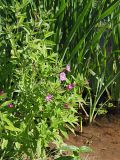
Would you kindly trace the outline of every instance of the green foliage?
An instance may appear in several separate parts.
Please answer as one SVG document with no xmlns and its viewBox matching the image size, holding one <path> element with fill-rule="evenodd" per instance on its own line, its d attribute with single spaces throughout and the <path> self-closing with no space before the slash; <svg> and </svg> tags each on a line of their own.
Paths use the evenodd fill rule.
<svg viewBox="0 0 120 160">
<path fill-rule="evenodd" d="M 115 74 L 113 78 L 111 75 L 106 83 L 104 79 L 105 79 L 104 74 L 103 74 L 101 78 L 97 76 L 96 75 L 94 72 L 94 76 L 95 76 L 97 80 L 97 84 L 96 88 L 95 92 L 96 90 L 95 94 L 94 99 L 91 97 L 91 93 L 89 91 L 90 105 L 90 123 L 95 119 L 97 114 L 101 112 L 102 113 L 102 111 L 105 111 L 102 107 L 104 106 L 106 102 L 105 103 L 104 102 L 102 106 L 97 108 L 97 107 L 99 103 L 100 98 L 101 98 L 103 93 L 108 90 L 106 89 L 119 77 L 120 73 L 120 70 L 116 75 Z M 106 112 L 103 112 L 104 113 Z"/>
<path fill-rule="evenodd" d="M 86 117 L 89 117 L 90 124 L 93 121 L 97 114 L 105 113 L 104 107 L 108 100 L 99 105 L 102 96 L 106 91 L 109 98 L 110 91 L 113 98 L 114 99 L 120 100 L 119 83 L 120 73 L 119 69 L 120 55 L 119 57 L 120 48 L 119 44 L 120 38 L 120 11 L 120 0 L 115 1 L 113 0 L 109 1 L 105 0 L 101 1 L 95 0 L 57 0 L 59 1 L 51 0 L 48 1 L 44 0 L 40 1 L 26 0 L 1 0 L 0 3 L 0 87 L 7 94 L 1 94 L 0 97 L 0 143 L 1 149 L 0 151 L 1 159 L 22 159 L 29 158 L 31 159 L 46 158 L 46 148 L 52 141 L 58 148 L 62 142 L 62 138 L 60 135 L 67 137 L 67 131 L 68 129 L 74 132 L 74 126 L 79 123 L 77 110 L 83 111 Z M 66 81 L 60 81 L 60 73 L 66 72 Z M 67 72 L 65 68 L 66 64 L 70 64 L 71 68 L 71 73 Z M 79 115 L 82 133 L 82 111 Z M 14 107 L 7 107 L 10 103 L 14 103 Z M 76 150 L 81 152 L 85 149 L 83 148 L 80 150 Z M 86 111 L 88 107 L 89 112 Z"/>
<path fill-rule="evenodd" d="M 72 155 L 70 156 L 62 156 L 56 159 L 57 160 L 81 160 L 81 154 L 83 153 L 87 153 L 92 152 L 92 149 L 90 147 L 84 146 L 79 147 L 67 145 L 65 145 L 60 148 L 62 151 L 68 151 L 72 152 Z"/>
<path fill-rule="evenodd" d="M 55 22 L 50 26 L 55 30 L 55 34 L 53 37 L 57 45 L 56 45 L 54 49 L 59 52 L 59 59 L 66 63 L 70 63 L 73 69 L 74 75 L 81 74 L 85 77 L 91 82 L 90 84 L 91 92 L 87 91 L 86 95 L 89 95 L 88 98 L 94 100 L 99 91 L 100 95 L 95 105 L 91 105 L 91 101 L 88 102 L 88 107 L 90 106 L 90 114 L 89 119 L 91 116 L 91 109 L 94 115 L 99 100 L 102 96 L 105 90 L 108 89 L 111 93 L 113 99 L 119 100 L 119 90 L 117 86 L 119 86 L 119 76 L 115 78 L 119 70 L 119 56 L 115 51 L 117 48 L 119 53 L 119 35 L 120 11 L 119 13 L 120 5 L 120 1 L 115 1 L 113 0 L 109 1 L 105 0 L 101 1 L 95 0 L 85 0 L 87 1 L 79 0 L 73 0 L 75 1 L 69 0 L 59 0 L 57 1 L 42 1 L 43 6 L 42 7 L 46 10 L 51 9 L 56 18 Z M 103 80 L 104 86 L 100 86 L 98 78 Z M 90 70 L 96 73 L 98 80 L 95 76 L 91 75 Z M 111 80 L 114 79 L 114 81 Z"/>
<path fill-rule="evenodd" d="M 32 1 L 23 1 L 19 2 L 15 1 L 1 1 L 1 25 L 2 23 L 0 39 L 1 41 L 0 48 L 1 46 L 0 58 L 0 74 L 3 76 L 0 80 L 0 87 L 8 93 L 8 97 L 13 99 L 14 107 L 11 109 L 4 108 L 3 104 L 1 105 L 2 111 L 0 116 L 2 121 L 0 142 L 1 146 L 1 150 L 0 152 L 2 159 L 8 158 L 11 159 L 23 159 L 26 157 L 32 159 L 42 158 L 46 157 L 46 149 L 51 141 L 58 147 L 61 145 L 62 141 L 61 135 L 67 137 L 67 131 L 68 129 L 74 132 L 74 126 L 77 125 L 78 117 L 75 116 L 79 102 L 85 103 L 82 97 L 79 93 L 79 86 L 83 90 L 85 82 L 85 78 L 81 79 L 82 84 L 78 83 L 81 75 L 75 79 L 72 74 L 66 71 L 66 81 L 64 82 L 60 81 L 60 74 L 65 69 L 60 62 L 58 64 L 58 55 L 53 52 L 54 43 L 49 38 L 54 34 L 48 29 L 50 28 L 49 23 L 54 19 L 49 19 L 51 14 L 43 11 L 42 9 L 37 10 Z M 73 85 L 71 89 L 67 89 L 67 85 Z M 8 105 L 6 101 L 4 105 Z"/>
</svg>

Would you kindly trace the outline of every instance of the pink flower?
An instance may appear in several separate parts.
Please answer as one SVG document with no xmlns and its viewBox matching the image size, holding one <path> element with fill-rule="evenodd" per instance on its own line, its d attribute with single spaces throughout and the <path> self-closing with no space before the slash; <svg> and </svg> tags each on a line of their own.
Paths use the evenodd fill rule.
<svg viewBox="0 0 120 160">
<path fill-rule="evenodd" d="M 74 88 L 75 84 L 70 84 L 66 86 L 67 91 L 68 90 L 72 90 L 70 89 Z"/>
<path fill-rule="evenodd" d="M 64 108 L 69 109 L 69 105 L 68 104 L 64 104 Z"/>
<path fill-rule="evenodd" d="M 51 101 L 53 96 L 50 94 L 48 94 L 45 98 L 45 99 L 47 102 Z"/>
<path fill-rule="evenodd" d="M 13 104 L 8 104 L 8 106 L 9 108 L 13 108 Z"/>
<path fill-rule="evenodd" d="M 70 65 L 67 65 L 66 67 L 66 71 L 69 72 L 71 72 L 70 67 Z"/>
<path fill-rule="evenodd" d="M 60 80 L 62 81 L 66 81 L 66 74 L 63 72 L 61 72 L 60 75 Z"/>
</svg>

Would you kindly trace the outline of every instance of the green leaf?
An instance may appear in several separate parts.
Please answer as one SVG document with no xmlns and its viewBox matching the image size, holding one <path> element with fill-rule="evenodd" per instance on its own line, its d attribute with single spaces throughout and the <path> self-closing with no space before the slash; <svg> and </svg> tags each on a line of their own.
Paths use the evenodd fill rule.
<svg viewBox="0 0 120 160">
<path fill-rule="evenodd" d="M 85 146 L 81 146 L 79 149 L 79 152 L 82 153 L 87 153 L 92 152 L 92 149 L 89 147 Z"/>
<path fill-rule="evenodd" d="M 92 49 L 94 49 L 99 42 L 102 35 L 108 26 L 107 25 L 103 27 L 98 30 L 99 31 L 95 33 L 95 36 L 94 36 L 92 41 L 91 44 Z"/>
<path fill-rule="evenodd" d="M 100 20 L 106 17 L 112 13 L 116 8 L 117 7 L 120 5 L 120 0 L 118 0 L 115 4 L 113 1 L 114 4 L 109 7 L 108 8 L 99 18 L 99 20 Z"/>
<path fill-rule="evenodd" d="M 15 142 L 16 149 L 20 149 L 21 144 L 19 142 Z"/>
<path fill-rule="evenodd" d="M 65 138 L 68 138 L 68 135 L 65 129 L 63 127 L 61 128 L 60 129 L 61 134 L 62 133 Z"/>
<path fill-rule="evenodd" d="M 5 125 L 5 127 L 4 125 L 5 129 L 12 131 L 16 131 L 20 132 L 22 130 L 13 126 L 9 126 Z"/>
<path fill-rule="evenodd" d="M 7 140 L 3 138 L 2 142 L 1 147 L 2 150 L 6 148 L 8 143 L 8 140 Z"/>
<path fill-rule="evenodd" d="M 62 3 L 60 4 L 62 4 L 60 8 L 56 14 L 56 17 L 60 16 L 61 13 L 63 13 L 67 5 L 67 1 L 66 4 L 64 0 L 62 0 Z"/>
<path fill-rule="evenodd" d="M 6 129 L 12 131 L 20 131 L 22 130 L 14 126 L 12 122 L 8 119 L 6 114 L 0 113 L 0 117 L 2 121 L 7 123 L 8 124 L 3 127 Z"/>
<path fill-rule="evenodd" d="M 93 76 L 97 75 L 96 74 L 92 69 L 89 69 L 89 73 Z"/>
<path fill-rule="evenodd" d="M 67 51 L 67 49 L 74 36 L 74 35 L 82 22 L 83 22 L 84 18 L 90 9 L 92 4 L 92 0 L 90 0 L 88 4 L 87 3 L 85 7 L 82 12 L 82 13 L 79 14 L 78 18 L 71 31 L 69 34 L 69 35 L 65 43 L 64 48 L 63 55 L 62 59 L 64 59 L 64 57 Z"/>
<path fill-rule="evenodd" d="M 37 143 L 37 147 L 36 151 L 38 156 L 42 155 L 41 154 L 41 149 L 42 151 L 41 144 L 41 139 L 38 139 Z"/>
<path fill-rule="evenodd" d="M 44 35 L 45 37 L 46 38 L 47 38 L 53 35 L 55 33 L 53 32 L 48 32 Z"/>
<path fill-rule="evenodd" d="M 70 145 L 67 145 L 63 146 L 59 149 L 66 151 L 78 151 L 80 149 L 78 147 Z"/>
<path fill-rule="evenodd" d="M 95 102 L 95 106 L 96 106 L 100 98 L 106 89 L 107 88 L 117 79 L 120 74 L 120 70 L 114 77 L 109 80 L 101 90 L 97 97 Z"/>
</svg>

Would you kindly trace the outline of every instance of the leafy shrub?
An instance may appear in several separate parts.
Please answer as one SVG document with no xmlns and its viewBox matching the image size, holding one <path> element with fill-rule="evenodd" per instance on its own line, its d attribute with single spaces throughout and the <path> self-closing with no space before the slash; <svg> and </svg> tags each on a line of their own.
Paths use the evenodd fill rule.
<svg viewBox="0 0 120 160">
<path fill-rule="evenodd" d="M 40 10 L 37 15 L 35 7 L 32 8 L 32 3 L 23 1 L 22 3 L 15 1 L 10 1 L 7 5 L 3 1 L 1 9 L 3 13 L 2 16 L 2 23 L 3 25 L 0 40 L 1 38 L 1 46 L 0 62 L 1 67 L 0 72 L 3 78 L 0 81 L 0 87 L 4 89 L 8 94 L 8 98 L 13 99 L 14 106 L 11 108 L 2 107 L 2 117 L 4 114 L 4 121 L 8 124 L 6 128 L 3 124 L 1 127 L 1 135 L 0 139 L 1 149 L 0 153 L 1 155 L 1 159 L 10 159 L 41 158 L 46 157 L 46 148 L 49 144 L 49 142 L 55 143 L 58 147 L 61 145 L 62 141 L 61 135 L 67 136 L 66 128 L 72 131 L 75 124 L 77 124 L 77 116 L 75 116 L 79 102 L 84 103 L 79 87 L 81 86 L 81 92 L 86 82 L 84 78 L 80 81 L 81 74 L 76 79 L 72 77 L 70 71 L 70 66 L 62 67 L 62 64 L 58 60 L 58 55 L 53 52 L 54 43 L 48 38 L 54 33 L 49 30 L 49 22 L 48 18 L 50 15 Z M 6 23 L 4 20 L 6 17 Z"/>
<path fill-rule="evenodd" d="M 36 157 L 36 158 L 45 156 L 45 148 L 48 146 L 49 142 L 54 142 L 58 147 L 62 142 L 60 133 L 67 137 L 65 129 L 66 128 L 72 129 L 77 122 L 77 117 L 75 116 L 77 104 L 78 102 L 82 101 L 82 97 L 77 94 L 77 90 L 74 90 L 74 83 L 71 84 L 70 85 L 65 73 L 61 67 L 61 65 L 56 63 L 55 54 L 50 51 L 52 53 L 49 53 L 44 41 L 38 40 L 33 40 L 21 51 L 17 50 L 17 56 L 12 59 L 11 55 L 11 62 L 15 67 L 13 72 L 14 76 L 13 83 L 14 81 L 14 91 L 13 95 L 15 95 L 14 100 L 14 109 L 12 113 L 10 118 L 13 124 L 6 129 L 2 131 L 3 138 L 7 141 L 7 146 L 5 146 L 5 154 L 11 157 L 14 155 L 20 156 L 24 153 L 31 157 Z M 6 131 L 9 136 L 7 138 L 5 135 Z M 60 77 L 63 72 L 65 77 Z M 19 55 L 21 52 L 21 58 Z M 18 126 L 16 127 L 12 126 Z"/>
</svg>

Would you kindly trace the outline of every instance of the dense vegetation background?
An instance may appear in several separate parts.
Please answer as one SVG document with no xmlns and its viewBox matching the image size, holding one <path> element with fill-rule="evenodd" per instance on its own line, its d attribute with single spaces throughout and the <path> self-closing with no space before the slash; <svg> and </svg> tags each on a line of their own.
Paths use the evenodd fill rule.
<svg viewBox="0 0 120 160">
<path fill-rule="evenodd" d="M 91 124 L 98 114 L 102 114 L 107 112 L 109 107 L 114 107 L 114 101 L 120 102 L 120 85 L 119 81 L 120 77 L 120 0 L 104 0 L 100 1 L 96 0 L 48 0 L 0 0 L 0 143 L 1 149 L 0 151 L 1 159 L 23 159 L 28 158 L 32 159 L 45 158 L 49 155 L 46 149 L 49 145 L 49 142 L 54 142 L 59 149 L 62 143 L 62 133 L 66 138 L 68 129 L 74 132 L 74 127 L 79 124 L 82 132 L 82 122 L 86 117 Z"/>
</svg>

